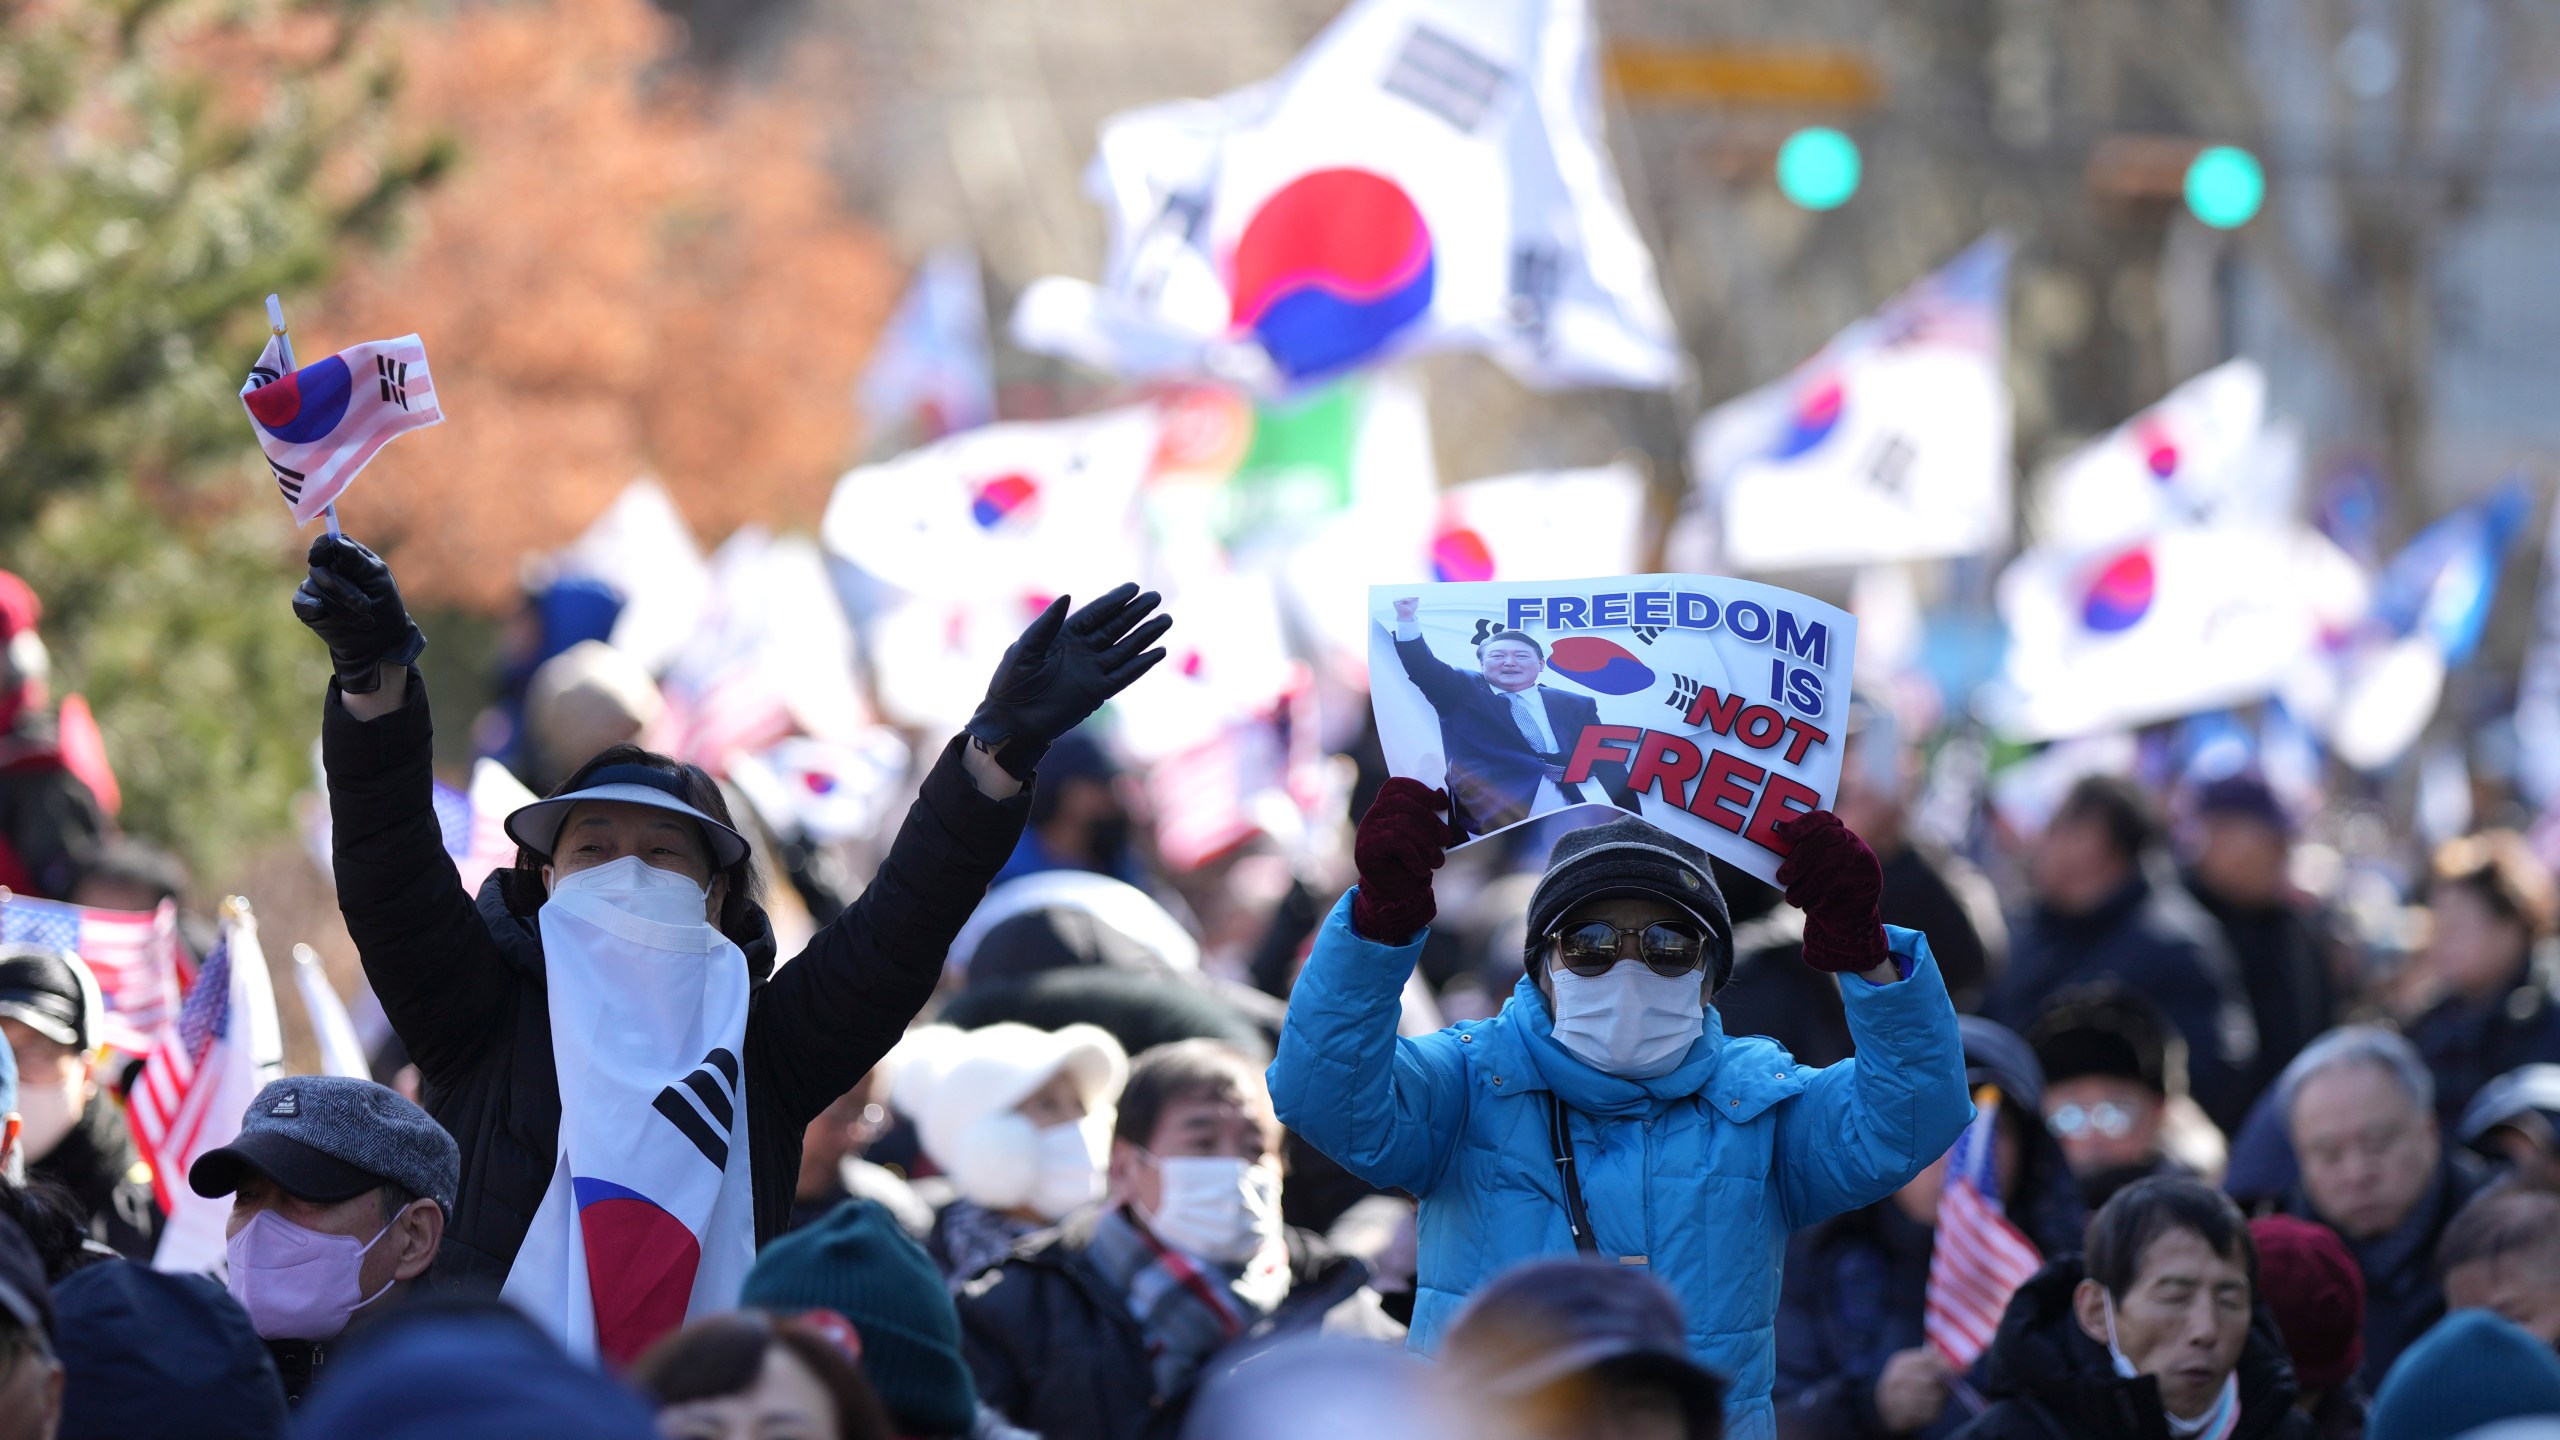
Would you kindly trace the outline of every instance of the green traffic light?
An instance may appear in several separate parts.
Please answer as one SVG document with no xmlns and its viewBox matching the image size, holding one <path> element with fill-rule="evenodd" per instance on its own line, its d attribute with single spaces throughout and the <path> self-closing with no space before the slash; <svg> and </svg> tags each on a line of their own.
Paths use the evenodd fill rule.
<svg viewBox="0 0 2560 1440">
<path fill-rule="evenodd" d="M 1810 127 L 1791 134 L 1777 152 L 1775 178 L 1782 193 L 1793 203 L 1808 210 L 1827 211 L 1842 205 L 1856 193 L 1862 177 L 1862 159 L 1857 143 L 1841 131 L 1829 127 Z"/>
<path fill-rule="evenodd" d="M 2185 173 L 2184 192 L 2188 208 L 2199 221 L 2214 228 L 2233 229 L 2245 224 L 2259 212 L 2264 199 L 2266 181 L 2261 161 L 2247 150 L 2230 146 L 2212 146 L 2199 152 Z"/>
</svg>

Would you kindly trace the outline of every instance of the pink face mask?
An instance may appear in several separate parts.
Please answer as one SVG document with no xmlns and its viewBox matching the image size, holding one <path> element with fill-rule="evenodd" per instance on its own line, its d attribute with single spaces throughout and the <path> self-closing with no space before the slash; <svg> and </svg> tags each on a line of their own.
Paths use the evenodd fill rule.
<svg viewBox="0 0 2560 1440">
<path fill-rule="evenodd" d="M 388 1233 L 388 1224 L 370 1242 L 316 1231 L 297 1225 L 270 1211 L 261 1211 L 227 1240 L 228 1290 L 247 1312 L 257 1333 L 264 1339 L 328 1340 L 342 1332 L 354 1311 L 377 1300 L 391 1286 L 389 1280 L 371 1296 L 361 1294 L 361 1258 Z"/>
</svg>

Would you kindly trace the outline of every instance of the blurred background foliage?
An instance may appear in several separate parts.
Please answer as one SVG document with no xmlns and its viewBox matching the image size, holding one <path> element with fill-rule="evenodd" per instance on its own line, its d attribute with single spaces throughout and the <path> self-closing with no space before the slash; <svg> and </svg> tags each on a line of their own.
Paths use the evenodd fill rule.
<svg viewBox="0 0 2560 1440">
<path fill-rule="evenodd" d="M 56 694 L 86 693 L 97 711 L 124 788 L 126 827 L 175 845 L 207 881 L 220 882 L 245 841 L 287 825 L 293 792 L 309 783 L 311 715 L 326 663 L 289 615 L 295 541 L 249 445 L 235 393 L 262 340 L 261 298 L 316 286 L 346 257 L 385 240 L 409 196 L 438 178 L 454 157 L 450 141 L 394 143 L 384 120 L 398 80 L 371 4 L 298 5 L 276 0 L 126 0 L 122 4 L 0 4 L 0 558 L 45 597 Z"/>
</svg>

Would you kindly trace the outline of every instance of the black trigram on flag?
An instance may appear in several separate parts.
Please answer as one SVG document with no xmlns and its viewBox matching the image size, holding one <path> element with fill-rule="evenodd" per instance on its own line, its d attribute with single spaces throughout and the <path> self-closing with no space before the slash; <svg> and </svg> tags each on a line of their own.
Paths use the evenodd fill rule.
<svg viewBox="0 0 2560 1440">
<path fill-rule="evenodd" d="M 1473 635 L 1469 644 L 1480 648 L 1489 637 L 1503 629 L 1499 622 L 1490 619 L 1480 618 L 1475 623 Z"/>
<path fill-rule="evenodd" d="M 735 1124 L 741 1082 L 738 1058 L 725 1048 L 716 1048 L 677 1084 L 668 1086 L 653 1100 L 654 1108 L 683 1134 L 716 1169 L 725 1169 Z"/>
<path fill-rule="evenodd" d="M 393 360 L 387 356 L 377 355 L 375 360 L 381 397 L 385 402 L 395 403 L 405 411 L 409 408 L 409 399 L 405 384 L 408 368 L 407 362 Z"/>
<path fill-rule="evenodd" d="M 1667 627 L 1654 625 L 1638 625 L 1632 627 L 1632 632 L 1641 640 L 1648 645 L 1654 644 Z"/>
<path fill-rule="evenodd" d="M 289 502 L 298 502 L 306 479 L 305 473 L 279 463 L 270 456 L 268 462 L 282 493 Z"/>
<path fill-rule="evenodd" d="M 1700 680 L 1675 673 L 1671 676 L 1673 683 L 1672 693 L 1665 697 L 1665 705 L 1677 711 L 1686 712 L 1699 697 L 1702 687 Z"/>
<path fill-rule="evenodd" d="M 1428 27 L 1417 25 L 1407 38 L 1381 82 L 1382 88 L 1431 112 L 1462 132 L 1472 132 L 1483 122 L 1501 94 L 1508 78 L 1503 66 L 1456 39 Z"/>
</svg>

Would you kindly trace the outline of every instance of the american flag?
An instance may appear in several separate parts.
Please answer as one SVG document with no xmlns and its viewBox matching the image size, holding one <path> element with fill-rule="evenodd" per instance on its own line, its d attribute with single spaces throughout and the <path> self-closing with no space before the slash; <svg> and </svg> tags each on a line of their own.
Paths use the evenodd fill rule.
<svg viewBox="0 0 2560 1440">
<path fill-rule="evenodd" d="M 196 1158 L 237 1138 L 246 1107 L 261 1086 L 282 1073 L 282 1034 L 256 921 L 245 901 L 233 897 L 222 905 L 222 938 L 187 997 L 175 1024 L 164 1030 L 129 1098 L 130 1127 L 153 1172 L 156 1200 L 167 1216 L 153 1262 L 158 1269 L 204 1274 L 218 1267 L 223 1257 L 228 1201 L 196 1196 L 184 1179 Z"/>
<path fill-rule="evenodd" d="M 1960 1371 L 1969 1370 L 1989 1344 L 2012 1296 L 2042 1265 L 2036 1246 L 2002 1213 L 1995 1166 L 1995 1138 L 2000 1096 L 1996 1087 L 1984 1086 L 1976 1091 L 1977 1116 L 1948 1153 L 1927 1287 L 1924 1327 L 1927 1340 Z"/>
<path fill-rule="evenodd" d="M 169 1209 L 171 1187 L 183 1181 L 183 1162 L 202 1123 L 211 1086 L 199 1088 L 195 1083 L 214 1045 L 227 1034 L 231 1006 L 231 935 L 227 926 L 222 940 L 201 965 L 197 981 L 181 1008 L 174 1029 L 164 1032 L 162 1043 L 152 1051 L 128 1101 L 131 1134 L 150 1165 L 161 1209 Z"/>
<path fill-rule="evenodd" d="M 22 943 L 78 953 L 96 978 L 103 1010 L 101 1033 L 91 1039 L 134 1056 L 147 1055 L 177 1012 L 180 993 L 180 946 L 175 903 L 166 901 L 154 912 L 116 912 L 0 892 L 0 943 Z"/>
</svg>

